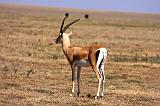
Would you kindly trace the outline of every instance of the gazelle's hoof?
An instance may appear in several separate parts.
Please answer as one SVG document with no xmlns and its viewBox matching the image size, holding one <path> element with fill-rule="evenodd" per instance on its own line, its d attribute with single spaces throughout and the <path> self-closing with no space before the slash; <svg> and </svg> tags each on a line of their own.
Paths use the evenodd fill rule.
<svg viewBox="0 0 160 106">
<path fill-rule="evenodd" d="M 77 93 L 77 96 L 80 97 L 80 93 Z"/>
<path fill-rule="evenodd" d="M 70 93 L 70 97 L 74 96 L 73 95 L 73 93 Z"/>
<path fill-rule="evenodd" d="M 97 97 L 96 95 L 94 99 L 95 99 L 96 101 Z"/>
<path fill-rule="evenodd" d="M 100 96 L 101 99 L 103 99 L 103 96 Z"/>
<path fill-rule="evenodd" d="M 98 99 L 103 99 L 103 96 L 95 96 L 94 100 L 95 98 L 95 100 Z"/>
<path fill-rule="evenodd" d="M 103 99 L 104 94 L 102 93 L 100 96 L 101 99 Z"/>
</svg>

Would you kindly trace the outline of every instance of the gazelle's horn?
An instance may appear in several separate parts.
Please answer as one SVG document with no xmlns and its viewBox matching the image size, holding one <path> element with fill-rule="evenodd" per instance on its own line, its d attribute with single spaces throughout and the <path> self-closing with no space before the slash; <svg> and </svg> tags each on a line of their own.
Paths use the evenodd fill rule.
<svg viewBox="0 0 160 106">
<path fill-rule="evenodd" d="M 66 18 L 68 18 L 69 14 L 67 13 L 66 13 L 61 25 L 60 32 L 64 31 L 62 29 Z"/>
<path fill-rule="evenodd" d="M 61 31 L 65 32 L 69 26 L 70 26 L 76 22 L 80 20 L 80 18 L 77 19 L 64 27 L 65 28 Z"/>
</svg>

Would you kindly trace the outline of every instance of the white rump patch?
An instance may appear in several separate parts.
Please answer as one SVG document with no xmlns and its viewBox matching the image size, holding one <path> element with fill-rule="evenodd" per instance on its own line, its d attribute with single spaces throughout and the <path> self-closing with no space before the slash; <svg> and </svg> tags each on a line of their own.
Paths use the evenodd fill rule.
<svg viewBox="0 0 160 106">
<path fill-rule="evenodd" d="M 107 52 L 106 48 L 100 48 L 97 50 L 100 50 L 99 56 L 102 58 L 102 56 L 105 60 L 107 56 Z"/>
<path fill-rule="evenodd" d="M 97 62 L 96 67 L 97 65 L 97 69 L 101 78 L 104 78 L 104 66 L 107 55 L 107 50 L 105 48 L 101 48 L 96 51 L 100 50 L 99 51 L 99 53 Z"/>
</svg>

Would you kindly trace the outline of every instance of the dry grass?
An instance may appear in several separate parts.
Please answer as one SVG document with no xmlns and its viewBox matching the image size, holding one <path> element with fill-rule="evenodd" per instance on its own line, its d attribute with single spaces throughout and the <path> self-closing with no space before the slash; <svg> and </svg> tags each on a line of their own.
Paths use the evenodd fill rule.
<svg viewBox="0 0 160 106">
<path fill-rule="evenodd" d="M 108 12 L 85 11 L 90 14 L 90 19 L 87 20 L 83 19 L 78 23 L 71 27 L 74 33 L 71 39 L 71 42 L 76 45 L 88 45 L 94 43 L 99 43 L 105 46 L 110 51 L 106 65 L 106 75 L 105 96 L 103 100 L 94 100 L 93 97 L 96 93 L 97 85 L 97 81 L 91 68 L 82 68 L 81 83 L 81 96 L 79 99 L 76 95 L 73 97 L 69 97 L 71 74 L 70 68 L 63 54 L 60 46 L 52 44 L 52 40 L 56 37 L 59 31 L 60 23 L 63 17 L 63 13 L 67 12 L 63 9 L 25 6 L 20 6 L 0 5 L 0 48 L 1 52 L 0 57 L 0 105 L 45 105 L 86 105 L 90 106 L 97 105 L 111 106 L 118 105 L 124 106 L 133 105 L 147 105 L 151 106 L 156 105 L 160 105 L 160 70 L 160 15 L 152 14 L 139 14 Z M 68 22 L 77 17 L 83 17 L 84 11 L 68 9 L 67 11 L 71 13 L 74 16 L 66 22 Z"/>
</svg>

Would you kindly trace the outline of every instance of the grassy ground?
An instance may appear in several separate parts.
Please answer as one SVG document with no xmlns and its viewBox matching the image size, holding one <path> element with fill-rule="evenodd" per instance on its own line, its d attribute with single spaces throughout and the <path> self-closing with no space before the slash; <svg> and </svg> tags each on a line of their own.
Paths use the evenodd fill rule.
<svg viewBox="0 0 160 106">
<path fill-rule="evenodd" d="M 93 106 L 91 105 L 110 106 L 120 105 L 122 106 L 135 105 L 156 106 L 160 105 L 160 49 L 160 15 L 152 14 L 145 14 L 109 12 L 98 12 L 94 11 L 63 9 L 43 7 L 20 6 L 0 5 L 0 84 L 0 105 L 8 106 L 19 105 L 63 105 L 84 105 Z M 94 43 L 99 43 L 108 48 L 109 54 L 106 64 L 105 70 L 106 74 L 105 95 L 103 100 L 95 100 L 93 99 L 96 93 L 97 87 L 97 79 L 91 68 L 82 68 L 81 79 L 81 96 L 80 98 L 75 95 L 74 97 L 69 97 L 69 93 L 71 85 L 71 70 L 64 56 L 60 45 L 56 45 L 52 42 L 58 35 L 60 25 L 64 15 L 63 15 L 66 11 L 73 15 L 69 18 L 66 23 L 78 17 L 82 18 L 81 21 L 70 28 L 74 33 L 71 38 L 71 44 L 85 46 Z M 83 17 L 85 13 L 89 13 L 90 17 L 87 21 Z"/>
</svg>

